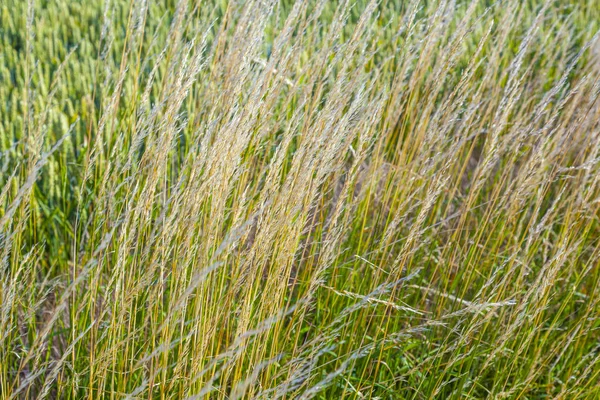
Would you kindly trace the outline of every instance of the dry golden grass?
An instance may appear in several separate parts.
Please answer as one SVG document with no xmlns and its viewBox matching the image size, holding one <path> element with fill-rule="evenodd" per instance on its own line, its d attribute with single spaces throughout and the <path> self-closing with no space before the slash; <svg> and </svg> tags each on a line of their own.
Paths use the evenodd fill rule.
<svg viewBox="0 0 600 400">
<path fill-rule="evenodd" d="M 243 1 L 9 0 L 0 6 L 0 398 L 131 399 L 256 399 L 595 398 L 600 397 L 600 122 L 600 71 L 598 65 L 600 10 L 595 0 L 399 1 L 248 0 Z"/>
</svg>

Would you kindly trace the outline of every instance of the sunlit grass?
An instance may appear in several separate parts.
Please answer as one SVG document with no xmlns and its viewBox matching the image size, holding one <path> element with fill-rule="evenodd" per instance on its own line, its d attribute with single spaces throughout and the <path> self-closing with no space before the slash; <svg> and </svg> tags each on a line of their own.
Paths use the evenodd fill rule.
<svg viewBox="0 0 600 400">
<path fill-rule="evenodd" d="M 600 39 L 600 9 L 594 0 L 550 1 L 264 1 L 8 0 L 0 7 L 0 398 L 131 399 L 353 398 L 405 399 L 522 398 L 592 399 L 600 397 Z"/>
</svg>

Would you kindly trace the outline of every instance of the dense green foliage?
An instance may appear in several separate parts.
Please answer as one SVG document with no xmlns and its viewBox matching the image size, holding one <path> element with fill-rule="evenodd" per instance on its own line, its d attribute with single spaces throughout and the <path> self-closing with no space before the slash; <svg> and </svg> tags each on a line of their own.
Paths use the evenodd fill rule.
<svg viewBox="0 0 600 400">
<path fill-rule="evenodd" d="M 600 398 L 600 99 L 600 7 L 596 0 L 416 0 L 412 1 L 226 0 L 4 0 L 0 5 L 0 398 L 122 399 L 273 398 L 325 399 Z"/>
</svg>

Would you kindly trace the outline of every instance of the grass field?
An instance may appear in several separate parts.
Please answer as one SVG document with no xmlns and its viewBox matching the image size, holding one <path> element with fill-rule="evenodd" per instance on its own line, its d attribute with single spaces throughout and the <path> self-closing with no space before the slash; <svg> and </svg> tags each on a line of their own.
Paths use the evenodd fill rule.
<svg viewBox="0 0 600 400">
<path fill-rule="evenodd" d="M 600 398 L 600 42 L 600 5 L 597 0 L 3 0 L 0 5 L 0 399 L 596 399 Z"/>
</svg>

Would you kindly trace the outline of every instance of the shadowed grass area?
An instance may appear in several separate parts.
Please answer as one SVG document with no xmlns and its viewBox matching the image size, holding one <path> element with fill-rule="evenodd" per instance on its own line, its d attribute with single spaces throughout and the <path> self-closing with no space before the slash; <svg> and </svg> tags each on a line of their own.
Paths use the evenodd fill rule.
<svg viewBox="0 0 600 400">
<path fill-rule="evenodd" d="M 600 9 L 595 0 L 464 1 L 172 0 L 5 0 L 0 7 L 0 398 L 123 399 L 480 399 L 594 399 L 600 397 Z"/>
</svg>

